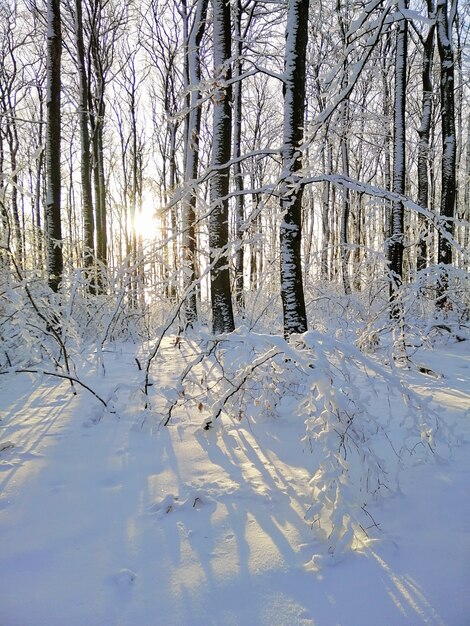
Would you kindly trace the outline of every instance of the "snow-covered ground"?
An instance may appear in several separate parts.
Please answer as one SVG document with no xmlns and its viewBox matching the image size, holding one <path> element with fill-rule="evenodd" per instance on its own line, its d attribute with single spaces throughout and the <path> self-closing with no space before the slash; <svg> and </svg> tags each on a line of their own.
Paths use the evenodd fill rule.
<svg viewBox="0 0 470 626">
<path fill-rule="evenodd" d="M 131 391 L 139 376 L 132 346 L 120 346 L 106 355 L 106 377 L 91 367 L 86 380 L 106 398 L 115 388 L 116 413 L 104 412 L 96 399 L 81 388 L 76 397 L 55 378 L 31 379 L 26 373 L 0 376 L 0 625 L 7 626 L 144 626 L 241 625 L 390 626 L 428 624 L 459 626 L 470 625 L 470 354 L 468 340 L 421 352 L 414 360 L 444 377 L 404 372 L 419 393 L 434 396 L 444 423 L 453 427 L 460 440 L 448 458 L 437 456 L 433 464 L 410 463 L 400 477 L 401 491 L 373 502 L 368 509 L 380 529 L 371 529 L 371 538 L 334 565 L 312 568 L 312 556 L 325 550 L 319 535 L 303 518 L 311 502 L 308 484 L 311 474 L 311 453 L 300 441 L 305 432 L 304 420 L 286 414 L 282 419 L 224 419 L 216 429 L 203 431 L 201 414 L 176 413 L 168 427 L 160 426 L 158 417 L 142 411 L 142 399 Z M 155 368 L 154 384 L 169 388 L 180 363 L 171 357 Z"/>
</svg>

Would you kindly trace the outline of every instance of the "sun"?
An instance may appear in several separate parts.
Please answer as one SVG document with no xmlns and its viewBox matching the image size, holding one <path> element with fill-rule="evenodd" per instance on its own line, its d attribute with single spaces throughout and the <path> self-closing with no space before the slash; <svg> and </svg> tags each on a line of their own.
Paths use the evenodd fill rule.
<svg viewBox="0 0 470 626">
<path fill-rule="evenodd" d="M 154 197 L 149 195 L 143 199 L 141 209 L 136 212 L 135 221 L 135 230 L 137 235 L 144 240 L 151 240 L 157 238 L 160 230 L 160 221 L 157 213 L 158 207 Z"/>
</svg>

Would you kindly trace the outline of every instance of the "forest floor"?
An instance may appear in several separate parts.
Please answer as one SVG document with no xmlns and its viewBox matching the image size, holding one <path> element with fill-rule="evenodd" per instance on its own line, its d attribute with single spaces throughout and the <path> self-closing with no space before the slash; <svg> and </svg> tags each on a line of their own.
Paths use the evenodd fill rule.
<svg viewBox="0 0 470 626">
<path fill-rule="evenodd" d="M 201 415 L 176 413 L 167 427 L 142 415 L 140 397 L 131 391 L 138 376 L 133 345 L 121 345 L 106 354 L 106 376 L 101 375 L 93 364 L 83 370 L 87 382 L 104 397 L 115 395 L 116 414 L 103 413 L 95 398 L 82 389 L 76 396 L 54 378 L 34 379 L 24 374 L 7 374 L 0 378 L 0 626 L 180 626 L 241 625 L 390 626 L 427 624 L 464 626 L 470 623 L 470 359 L 469 340 L 421 351 L 419 361 L 441 377 L 408 375 L 417 392 L 434 398 L 443 420 L 455 429 L 460 441 L 446 460 L 438 456 L 431 464 L 411 464 L 401 475 L 399 492 L 375 501 L 369 509 L 379 528 L 337 564 L 313 568 L 311 558 L 322 547 L 315 530 L 303 518 L 309 505 L 310 451 L 302 446 L 303 418 L 223 420 L 216 430 L 203 431 Z M 154 378 L 169 390 L 181 363 L 170 355 L 171 343 L 165 348 L 170 357 Z"/>
</svg>

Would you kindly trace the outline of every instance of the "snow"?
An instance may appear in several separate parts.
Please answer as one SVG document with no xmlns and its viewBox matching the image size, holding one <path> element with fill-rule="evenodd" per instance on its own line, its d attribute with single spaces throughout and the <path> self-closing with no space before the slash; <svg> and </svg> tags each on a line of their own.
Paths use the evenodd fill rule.
<svg viewBox="0 0 470 626">
<path fill-rule="evenodd" d="M 321 535 L 303 519 L 311 503 L 310 484 L 314 456 L 301 440 L 305 434 L 304 417 L 294 414 L 299 404 L 286 394 L 280 401 L 276 418 L 263 415 L 221 416 L 216 428 L 204 432 L 204 406 L 194 411 L 177 404 L 168 427 L 161 426 L 164 405 L 187 358 L 183 344 L 166 339 L 161 358 L 153 365 L 154 399 L 151 410 L 144 411 L 139 388 L 142 376 L 135 364 L 136 345 L 119 343 L 101 354 L 106 375 L 89 360 L 81 369 L 83 380 L 108 401 L 108 412 L 83 388 L 74 397 L 64 381 L 13 373 L 0 376 L 0 624 L 7 626 L 147 626 L 151 624 L 180 625 L 294 625 L 299 624 L 360 626 L 427 624 L 464 626 L 470 614 L 470 500 L 468 486 L 470 482 L 470 354 L 467 340 L 418 349 L 412 361 L 434 374 L 425 375 L 416 370 L 403 370 L 400 375 L 419 396 L 438 406 L 441 419 L 460 439 L 448 455 L 445 448 L 430 463 L 413 456 L 400 474 L 400 488 L 393 494 L 372 501 L 367 508 L 380 528 L 370 530 L 370 537 L 329 567 Z M 383 409 L 383 397 L 377 397 L 372 405 Z M 281 338 L 273 338 L 273 349 L 283 345 Z M 319 337 L 310 332 L 305 338 L 313 342 Z M 402 429 L 398 419 L 389 428 Z"/>
</svg>

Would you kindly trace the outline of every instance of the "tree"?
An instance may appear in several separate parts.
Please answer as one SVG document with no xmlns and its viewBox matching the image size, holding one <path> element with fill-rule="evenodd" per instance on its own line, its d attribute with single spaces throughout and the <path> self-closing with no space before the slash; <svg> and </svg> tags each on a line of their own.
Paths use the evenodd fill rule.
<svg viewBox="0 0 470 626">
<path fill-rule="evenodd" d="M 212 325 L 214 334 L 233 332 L 234 324 L 228 258 L 228 203 L 231 148 L 231 88 L 230 83 L 231 73 L 230 69 L 231 43 L 230 5 L 224 0 L 212 0 L 213 16 L 213 61 L 214 69 L 213 116 L 212 155 L 211 164 L 213 171 L 210 181 L 210 196 L 211 208 L 209 222 L 209 237 L 211 272 L 211 289 Z"/>
<path fill-rule="evenodd" d="M 60 0 L 48 0 L 47 7 L 47 95 L 46 99 L 47 115 L 46 148 L 47 191 L 46 204 L 47 261 L 48 267 L 49 285 L 53 291 L 57 292 L 62 278 L 63 268 L 61 217 L 61 84 L 61 62 L 62 46 Z"/>
<path fill-rule="evenodd" d="M 418 130 L 419 137 L 418 152 L 418 204 L 424 208 L 428 208 L 429 198 L 429 169 L 430 147 L 430 138 L 433 104 L 433 83 L 432 78 L 434 45 L 435 21 L 430 26 L 427 35 L 422 42 L 423 49 L 422 64 L 422 95 L 421 124 Z M 427 264 L 427 244 L 424 218 L 420 214 L 419 218 L 420 226 L 417 257 L 417 271 L 423 270 Z M 434 0 L 427 0 L 427 7 L 428 17 L 432 18 L 434 11 Z"/>
<path fill-rule="evenodd" d="M 242 82 L 241 77 L 243 69 L 242 56 L 243 52 L 242 21 L 242 11 L 241 0 L 236 0 L 232 5 L 235 40 L 235 49 L 233 99 L 233 147 L 232 151 L 234 188 L 236 193 L 235 198 L 235 214 L 234 219 L 235 223 L 234 236 L 237 247 L 235 257 L 235 276 L 234 287 L 236 303 L 239 309 L 244 309 L 244 283 L 243 279 L 244 269 L 244 249 L 242 241 L 242 225 L 244 221 L 244 199 L 243 190 L 244 186 L 242 169 L 240 161 L 242 134 Z"/>
<path fill-rule="evenodd" d="M 78 100 L 80 133 L 80 159 L 82 210 L 84 235 L 84 258 L 85 266 L 89 267 L 93 264 L 94 254 L 94 223 L 91 175 L 92 170 L 90 144 L 89 119 L 89 79 L 87 71 L 83 27 L 83 21 L 82 0 L 75 0 L 75 36 L 79 85 L 79 96 Z M 93 292 L 94 286 L 92 280 L 90 287 Z"/>
<path fill-rule="evenodd" d="M 436 9 L 437 39 L 440 61 L 440 89 L 441 103 L 442 151 L 441 197 L 440 212 L 442 219 L 438 245 L 438 261 L 445 266 L 452 264 L 452 245 L 448 237 L 453 235 L 453 220 L 455 207 L 456 185 L 456 151 L 454 89 L 454 57 L 452 39 L 452 19 L 449 23 L 448 14 L 448 0 L 438 0 Z M 445 268 L 439 289 L 439 296 L 438 303 L 441 308 L 449 305 L 447 294 L 447 272 Z"/>
<path fill-rule="evenodd" d="M 282 157 L 282 185 L 281 208 L 284 215 L 280 230 L 281 260 L 281 295 L 283 307 L 284 333 L 286 337 L 294 333 L 304 333 L 307 329 L 307 321 L 303 288 L 301 258 L 301 227 L 302 189 L 297 173 L 301 169 L 302 161 L 300 148 L 303 138 L 305 99 L 305 79 L 306 51 L 308 39 L 308 26 L 309 0 L 291 0 L 288 7 L 285 60 L 284 85 L 284 127 Z"/>
<path fill-rule="evenodd" d="M 187 37 L 185 55 L 185 74 L 187 95 L 186 99 L 187 109 L 185 132 L 184 167 L 184 183 L 186 187 L 183 197 L 182 210 L 182 248 L 184 272 L 183 285 L 184 292 L 187 292 L 185 305 L 186 321 L 190 326 L 197 319 L 196 276 L 196 234 L 195 230 L 197 191 L 194 187 L 194 182 L 198 177 L 199 157 L 199 144 L 201 125 L 201 106 L 199 102 L 201 73 L 200 47 L 206 24 L 208 0 L 198 0 L 195 9 L 195 15 L 190 28 L 188 28 L 188 18 L 186 8 L 186 1 L 183 2 L 184 12 L 183 18 L 186 24 Z"/>
<path fill-rule="evenodd" d="M 406 129 L 405 125 L 406 81 L 408 37 L 408 26 L 405 14 L 407 7 L 407 0 L 400 0 L 398 8 L 401 13 L 398 23 L 396 42 L 395 73 L 395 94 L 393 135 L 394 150 L 393 173 L 393 192 L 403 195 L 405 191 L 406 165 Z M 404 209 L 402 201 L 394 201 L 392 206 L 391 223 L 391 238 L 389 246 L 389 268 L 391 273 L 390 288 L 390 295 L 392 302 L 392 315 L 397 316 L 399 312 L 395 302 L 396 290 L 403 280 L 404 218 Z"/>
</svg>

